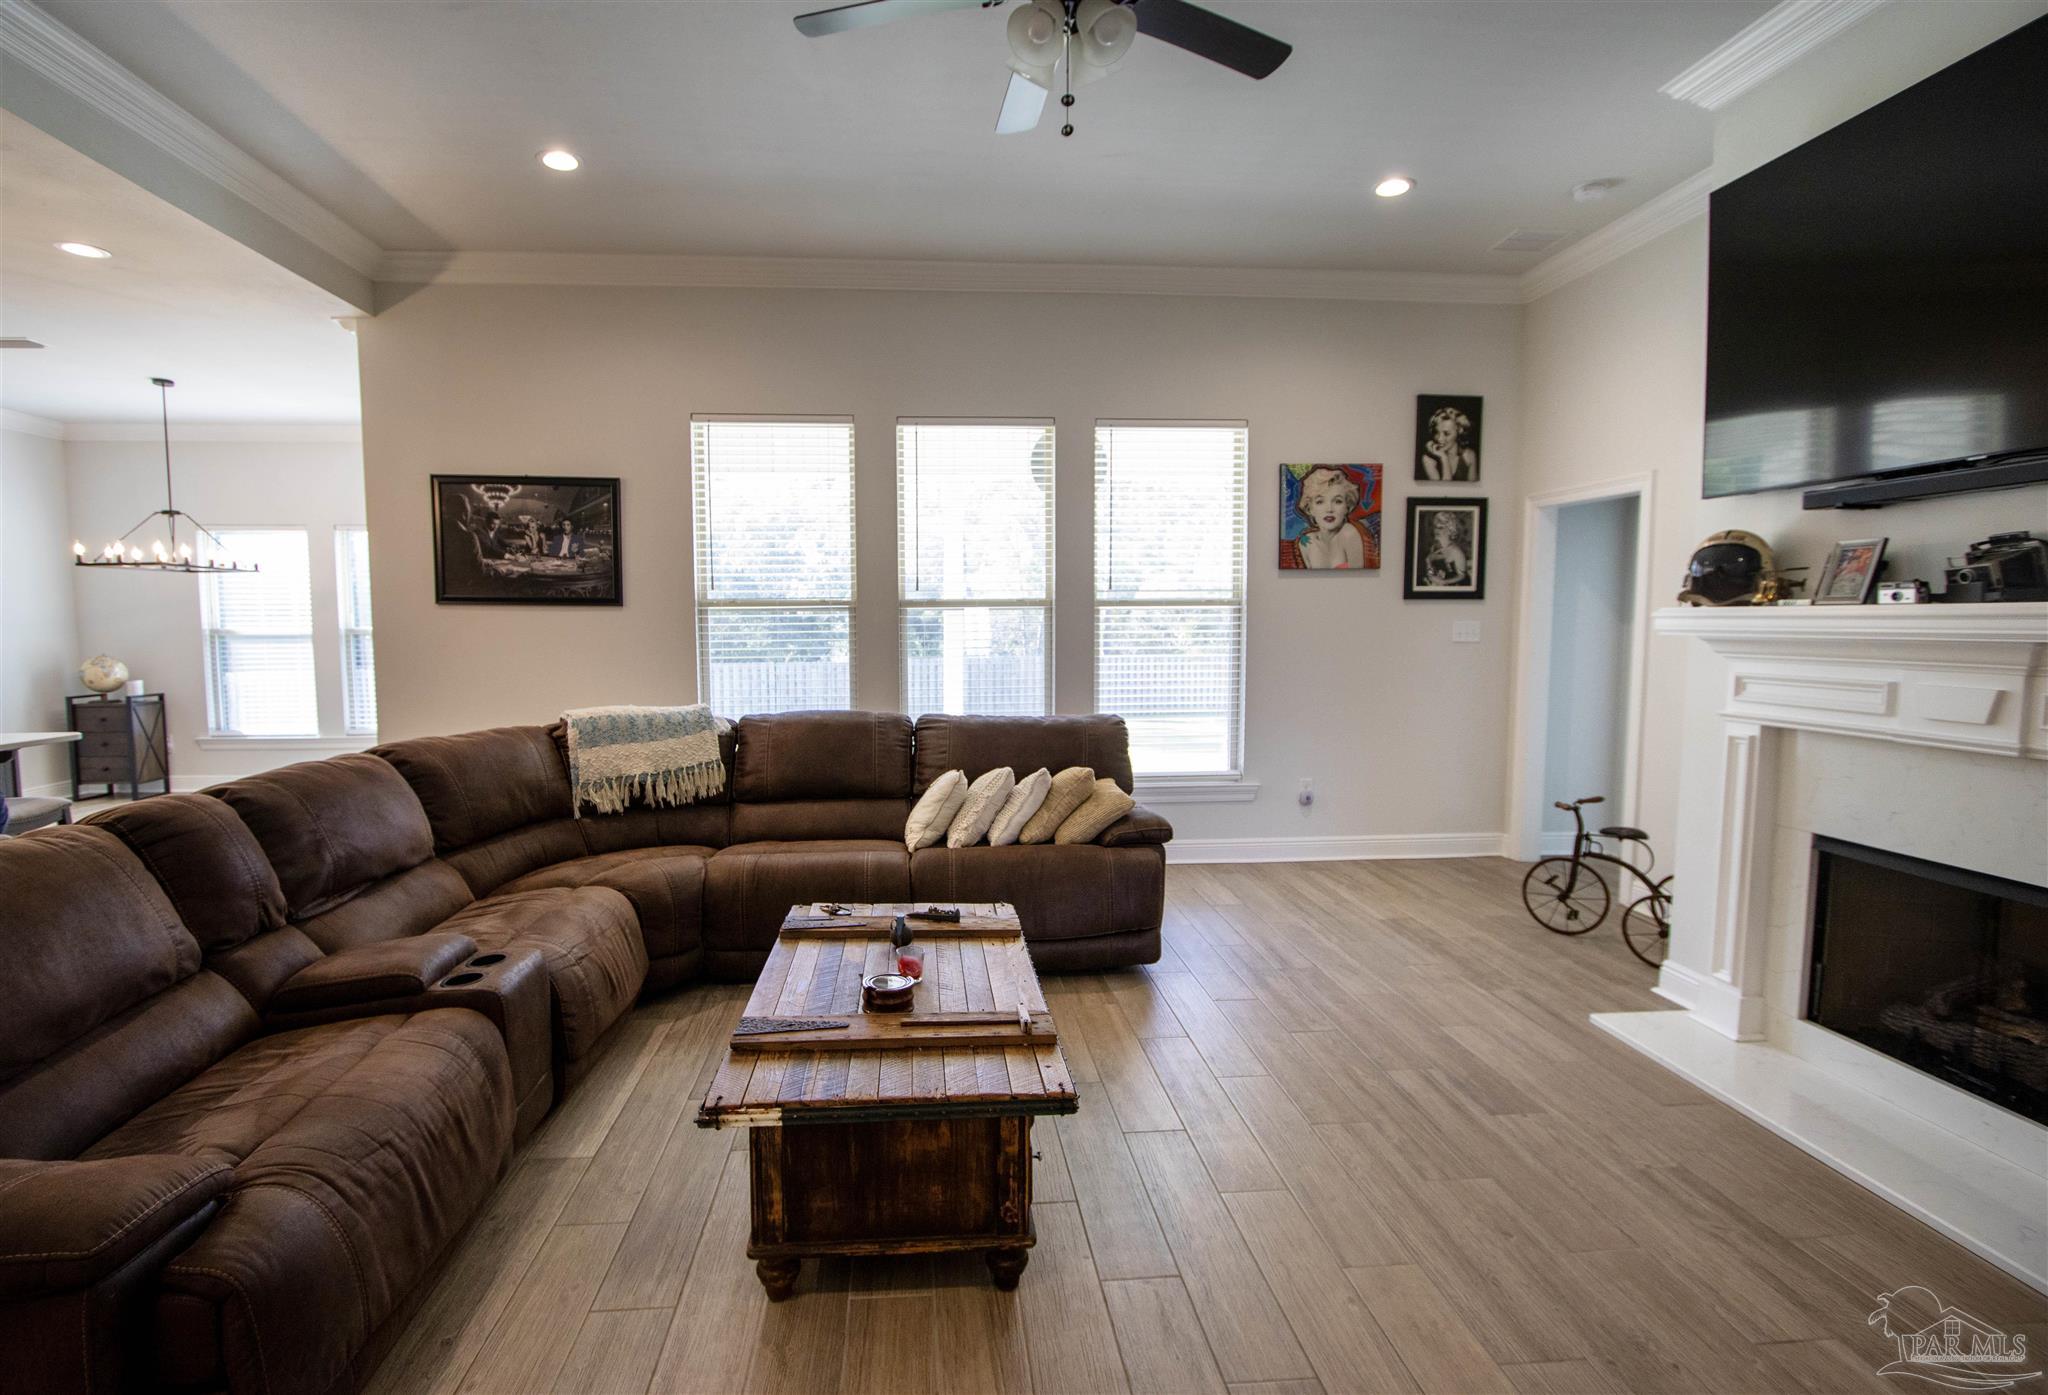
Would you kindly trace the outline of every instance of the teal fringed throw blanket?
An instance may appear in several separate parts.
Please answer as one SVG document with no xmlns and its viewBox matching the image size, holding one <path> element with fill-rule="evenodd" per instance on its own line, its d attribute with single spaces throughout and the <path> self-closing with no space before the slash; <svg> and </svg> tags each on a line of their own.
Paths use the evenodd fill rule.
<svg viewBox="0 0 2048 1395">
<path fill-rule="evenodd" d="M 729 725 L 700 704 L 680 707 L 606 706 L 564 712 L 569 767 L 576 817 L 580 817 L 586 804 L 600 813 L 621 813 L 637 798 L 652 805 L 683 805 L 721 792 L 726 777 L 720 753 L 720 738 Z"/>
</svg>

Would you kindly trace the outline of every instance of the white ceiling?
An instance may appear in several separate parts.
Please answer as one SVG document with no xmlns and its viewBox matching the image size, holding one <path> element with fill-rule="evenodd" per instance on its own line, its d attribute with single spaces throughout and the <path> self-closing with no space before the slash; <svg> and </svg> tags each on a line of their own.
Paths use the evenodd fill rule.
<svg viewBox="0 0 2048 1395">
<path fill-rule="evenodd" d="M 801 38 L 789 19 L 823 0 L 726 0 L 722 3 L 491 3 L 190 0 L 43 0 L 41 6 L 389 250 L 620 252 L 1130 263 L 1518 273 L 1538 257 L 1487 250 L 1514 227 L 1586 233 L 1708 165 L 1711 116 L 1656 89 L 1763 13 L 1764 0 L 1216 0 L 1215 8 L 1295 44 L 1293 58 L 1261 84 L 1144 37 L 1120 71 L 1078 93 L 1075 137 L 1062 141 L 1054 118 L 1026 137 L 992 134 L 1006 74 L 1002 12 L 957 11 L 819 40 Z M 535 152 L 558 141 L 583 156 L 586 168 L 566 178 L 541 171 Z M 1603 176 L 1627 181 L 1608 201 L 1575 205 L 1571 185 Z M 1405 200 L 1374 199 L 1371 183 L 1396 168 L 1420 181 Z"/>
<path fill-rule="evenodd" d="M 42 350 L 0 349 L 0 407 L 62 422 L 156 421 L 160 410 L 153 376 L 175 379 L 170 405 L 174 422 L 347 422 L 359 418 L 355 342 L 333 317 L 354 314 L 347 305 L 11 115 L 0 112 L 0 335 L 27 337 L 48 346 Z M 63 240 L 87 242 L 115 253 L 111 260 L 87 261 L 56 250 Z"/>
</svg>

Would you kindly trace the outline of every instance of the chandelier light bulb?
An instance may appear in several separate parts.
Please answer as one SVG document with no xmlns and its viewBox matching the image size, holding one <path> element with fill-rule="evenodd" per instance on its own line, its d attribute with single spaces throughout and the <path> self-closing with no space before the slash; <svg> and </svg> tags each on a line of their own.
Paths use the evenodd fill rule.
<svg viewBox="0 0 2048 1395">
<path fill-rule="evenodd" d="M 140 563 L 143 559 L 143 554 L 138 546 L 131 546 L 129 549 L 129 559 L 133 562 Z"/>
<path fill-rule="evenodd" d="M 188 562 L 192 560 L 193 554 L 190 545 L 182 542 L 178 547 L 177 554 L 180 560 Z"/>
<path fill-rule="evenodd" d="M 84 544 L 80 541 L 75 540 L 72 546 L 72 552 L 75 557 L 82 558 L 86 555 L 86 549 Z"/>
</svg>

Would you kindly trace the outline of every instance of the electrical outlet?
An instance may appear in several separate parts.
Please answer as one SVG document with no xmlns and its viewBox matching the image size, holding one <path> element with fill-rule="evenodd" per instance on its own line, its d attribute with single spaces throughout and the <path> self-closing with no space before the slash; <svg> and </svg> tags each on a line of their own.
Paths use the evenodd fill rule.
<svg viewBox="0 0 2048 1395">
<path fill-rule="evenodd" d="M 1454 643 L 1479 643 L 1481 638 L 1480 622 L 1475 620 L 1459 620 L 1452 623 L 1452 639 Z"/>
<path fill-rule="evenodd" d="M 1312 807 L 1314 800 L 1313 780 L 1305 778 L 1300 781 L 1297 799 L 1300 806 L 1307 808 Z"/>
</svg>

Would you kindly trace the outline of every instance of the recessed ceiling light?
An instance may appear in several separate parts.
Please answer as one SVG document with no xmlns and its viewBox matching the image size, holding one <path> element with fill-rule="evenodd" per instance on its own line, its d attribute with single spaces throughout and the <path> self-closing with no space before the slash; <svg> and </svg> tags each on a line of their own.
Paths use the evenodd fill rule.
<svg viewBox="0 0 2048 1395">
<path fill-rule="evenodd" d="M 1374 193 L 1381 198 L 1395 198 L 1407 194 L 1414 186 L 1414 181 L 1405 175 L 1392 175 L 1381 180 L 1374 188 Z"/>
<path fill-rule="evenodd" d="M 1607 177 L 1582 182 L 1572 188 L 1571 195 L 1574 201 L 1584 203 L 1602 200 L 1612 191 L 1620 186 L 1625 181 L 1617 177 Z"/>
<path fill-rule="evenodd" d="M 67 241 L 56 244 L 59 249 L 74 256 L 90 259 L 110 259 L 113 253 L 94 245 L 80 242 Z"/>
<path fill-rule="evenodd" d="M 549 169 L 559 172 L 570 172 L 579 168 L 580 164 L 579 158 L 566 149 L 555 148 L 542 152 L 539 157 L 541 163 Z"/>
</svg>

